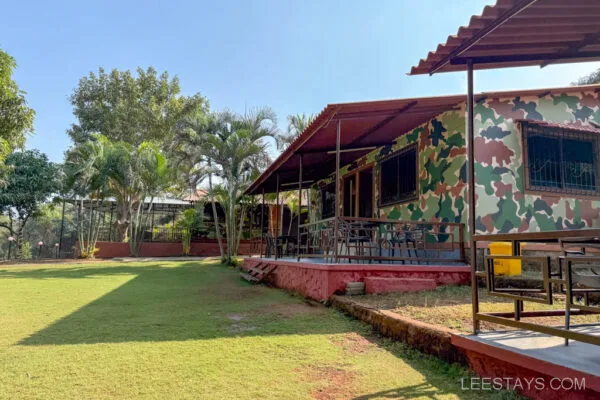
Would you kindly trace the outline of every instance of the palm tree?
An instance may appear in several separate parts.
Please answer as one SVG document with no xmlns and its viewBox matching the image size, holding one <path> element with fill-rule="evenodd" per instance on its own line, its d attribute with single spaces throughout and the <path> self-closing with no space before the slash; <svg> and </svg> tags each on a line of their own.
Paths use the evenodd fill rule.
<svg viewBox="0 0 600 400">
<path fill-rule="evenodd" d="M 212 205 L 217 237 L 222 259 L 227 262 L 231 262 L 237 251 L 242 233 L 241 229 L 249 203 L 242 195 L 250 183 L 271 161 L 268 154 L 266 139 L 271 138 L 275 140 L 279 137 L 274 112 L 268 108 L 259 108 L 251 111 L 243 116 L 227 111 L 185 120 L 180 125 L 176 139 L 170 151 L 178 162 L 177 168 L 194 191 L 204 179 L 208 180 L 208 192 Z M 216 202 L 219 202 L 225 213 L 225 227 L 226 247 L 223 243 L 217 218 Z M 217 184 L 212 180 L 216 178 Z"/>
<path fill-rule="evenodd" d="M 108 172 L 106 167 L 107 155 L 110 151 L 111 144 L 105 137 L 97 136 L 92 140 L 75 147 L 67 152 L 63 169 L 64 175 L 66 192 L 78 201 L 77 226 L 79 253 L 84 258 L 93 256 L 100 224 L 100 212 L 94 214 L 95 206 L 101 204 L 103 199 L 108 193 Z M 83 205 L 86 197 L 90 199 L 90 206 L 87 212 Z"/>
<path fill-rule="evenodd" d="M 278 138 L 280 151 L 286 148 L 314 121 L 314 115 L 308 115 L 304 114 L 288 115 L 288 126 L 286 135 L 280 135 Z"/>
<path fill-rule="evenodd" d="M 243 226 L 246 210 L 246 202 L 242 200 L 244 191 L 261 170 L 265 168 L 271 161 L 269 157 L 265 140 L 269 138 L 276 139 L 278 134 L 275 113 L 270 108 L 254 109 L 248 114 L 242 116 L 229 112 L 220 113 L 215 116 L 215 130 L 205 138 L 207 145 L 202 151 L 212 163 L 215 173 L 222 182 L 221 187 L 224 192 L 222 205 L 225 211 L 225 223 L 227 242 L 227 249 L 225 260 L 231 262 L 237 251 L 242 232 L 238 226 Z M 237 224 L 236 219 L 240 218 Z"/>
<path fill-rule="evenodd" d="M 219 246 L 221 258 L 225 257 L 217 211 L 213 179 L 215 172 L 212 159 L 206 155 L 204 150 L 208 144 L 206 139 L 212 135 L 216 135 L 219 130 L 219 122 L 215 114 L 207 115 L 202 111 L 179 122 L 175 138 L 170 149 L 170 159 L 173 163 L 175 169 L 179 174 L 177 181 L 184 184 L 184 189 L 194 193 L 201 183 L 207 178 L 209 189 L 208 194 L 210 198 L 215 226 L 215 233 Z"/>
<path fill-rule="evenodd" d="M 143 228 L 146 222 L 143 217 L 151 211 L 154 197 L 168 189 L 171 184 L 172 173 L 165 158 L 154 144 L 143 142 L 140 146 L 136 147 L 124 142 L 111 143 L 105 136 L 97 135 L 91 140 L 78 145 L 67 153 L 65 167 L 67 185 L 72 193 L 80 198 L 81 202 L 78 215 L 79 225 L 78 229 L 82 256 L 92 256 L 96 241 L 100 217 L 99 211 L 94 216 L 95 204 L 99 205 L 106 196 L 114 196 L 117 206 L 117 230 L 122 240 L 129 237 L 131 255 L 138 255 Z M 86 229 L 83 225 L 85 210 L 82 205 L 84 196 L 90 199 L 89 219 Z M 150 198 L 148 209 L 144 208 L 146 198 Z"/>
</svg>

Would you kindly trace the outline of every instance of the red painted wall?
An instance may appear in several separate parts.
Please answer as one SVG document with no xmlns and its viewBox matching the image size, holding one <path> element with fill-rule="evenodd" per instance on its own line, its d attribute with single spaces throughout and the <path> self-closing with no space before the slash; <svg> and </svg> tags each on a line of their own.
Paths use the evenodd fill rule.
<svg viewBox="0 0 600 400">
<path fill-rule="evenodd" d="M 140 257 L 155 257 L 178 256 L 182 256 L 182 244 L 178 242 L 149 242 L 141 244 L 140 253 Z M 98 258 L 129 257 L 129 243 L 119 242 L 97 242 L 96 247 L 100 250 L 94 255 Z M 219 246 L 217 240 L 207 239 L 199 242 L 191 242 L 190 256 L 220 256 Z M 247 255 L 251 254 L 251 245 L 250 241 L 243 240 L 240 242 L 239 255 Z"/>
<path fill-rule="evenodd" d="M 288 290 L 298 292 L 307 297 L 317 300 L 325 300 L 335 293 L 345 293 L 346 282 L 364 282 L 364 278 L 369 276 L 380 277 L 430 279 L 435 281 L 437 285 L 470 285 L 470 266 L 413 266 L 344 264 L 315 264 L 268 260 L 269 263 L 277 264 L 277 268 L 271 277 L 273 285 Z M 254 258 L 248 258 L 244 260 L 243 268 L 249 269 L 266 260 Z"/>
</svg>

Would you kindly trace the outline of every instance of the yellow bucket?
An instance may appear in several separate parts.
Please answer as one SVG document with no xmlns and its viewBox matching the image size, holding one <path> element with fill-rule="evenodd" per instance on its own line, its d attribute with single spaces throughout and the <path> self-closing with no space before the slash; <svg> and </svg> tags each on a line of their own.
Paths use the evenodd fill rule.
<svg viewBox="0 0 600 400">
<path fill-rule="evenodd" d="M 504 275 L 508 276 L 517 275 L 521 275 L 522 271 L 522 265 L 521 260 L 505 259 L 494 259 L 494 275 Z M 490 251 L 490 255 L 512 255 L 512 244 L 509 242 L 493 242 L 488 245 Z M 522 249 L 522 243 L 521 246 Z"/>
</svg>

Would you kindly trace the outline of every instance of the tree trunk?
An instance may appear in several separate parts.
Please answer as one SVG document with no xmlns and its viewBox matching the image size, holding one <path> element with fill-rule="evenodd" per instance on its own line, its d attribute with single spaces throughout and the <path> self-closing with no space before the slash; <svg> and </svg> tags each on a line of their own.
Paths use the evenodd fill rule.
<svg viewBox="0 0 600 400">
<path fill-rule="evenodd" d="M 215 230 L 218 243 L 220 251 L 221 259 L 225 258 L 224 257 L 224 251 L 222 243 L 217 211 L 216 204 L 213 191 L 212 178 L 212 172 L 208 173 L 209 189 L 210 194 L 213 213 L 213 217 L 215 225 Z M 209 168 L 211 164 L 209 159 Z"/>
</svg>

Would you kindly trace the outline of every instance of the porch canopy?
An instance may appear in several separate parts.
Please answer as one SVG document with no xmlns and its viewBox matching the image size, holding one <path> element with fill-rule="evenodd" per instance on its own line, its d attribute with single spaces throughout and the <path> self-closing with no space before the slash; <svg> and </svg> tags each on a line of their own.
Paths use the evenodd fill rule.
<svg viewBox="0 0 600 400">
<path fill-rule="evenodd" d="M 542 67 L 555 63 L 569 63 L 600 60 L 600 2 L 589 0 L 498 0 L 495 5 L 485 7 L 481 15 L 472 16 L 468 25 L 460 27 L 456 35 L 448 36 L 445 44 L 440 44 L 415 66 L 410 70 L 410 75 L 429 74 L 440 72 L 463 71 L 470 60 L 474 70 L 538 65 Z"/>
<path fill-rule="evenodd" d="M 467 71 L 467 146 L 468 202 L 469 218 L 471 274 L 472 279 L 473 329 L 477 334 L 481 320 L 516 327 L 524 328 L 558 336 L 579 340 L 600 345 L 599 337 L 574 333 L 564 329 L 519 322 L 524 299 L 515 297 L 515 321 L 495 315 L 486 314 L 479 311 L 479 303 L 477 279 L 476 240 L 499 240 L 500 236 L 488 235 L 477 235 L 476 230 L 476 206 L 474 164 L 474 108 L 473 71 L 485 69 L 530 66 L 544 67 L 550 64 L 569 63 L 600 60 L 600 2 L 589 0 L 497 0 L 495 5 L 485 7 L 481 15 L 472 16 L 468 25 L 460 27 L 456 35 L 447 37 L 446 43 L 440 45 L 411 69 L 409 75 L 432 74 L 440 72 Z M 519 240 L 524 239 L 522 234 L 511 234 L 513 246 L 513 255 L 520 256 Z M 557 239 L 565 235 L 560 232 L 543 232 L 547 239 Z M 585 236 L 585 232 L 578 232 L 578 236 Z"/>
<path fill-rule="evenodd" d="M 277 175 L 279 175 L 279 191 L 297 190 L 299 185 L 300 158 L 302 158 L 302 176 L 303 188 L 334 173 L 336 168 L 336 144 L 338 121 L 340 126 L 340 166 L 348 164 L 377 147 L 391 144 L 393 139 L 425 122 L 443 112 L 460 106 L 466 100 L 464 95 L 447 96 L 333 104 L 328 105 L 279 157 L 273 162 L 247 190 L 247 194 L 273 193 L 277 191 Z"/>
</svg>

